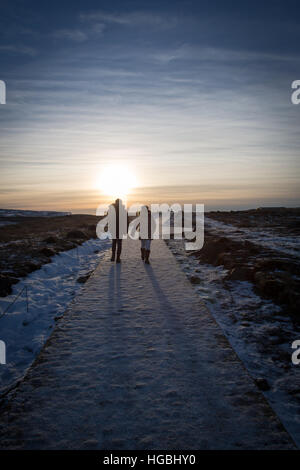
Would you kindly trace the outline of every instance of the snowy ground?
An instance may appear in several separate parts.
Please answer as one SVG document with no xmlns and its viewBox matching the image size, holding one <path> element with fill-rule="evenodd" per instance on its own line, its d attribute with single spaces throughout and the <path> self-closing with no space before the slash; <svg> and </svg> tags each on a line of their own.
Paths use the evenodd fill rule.
<svg viewBox="0 0 300 470">
<path fill-rule="evenodd" d="M 291 361 L 292 350 L 291 345 L 294 340 L 300 338 L 300 332 L 295 331 L 292 321 L 286 316 L 281 315 L 281 309 L 270 301 L 264 300 L 255 294 L 251 283 L 239 281 L 224 282 L 224 278 L 227 272 L 222 266 L 213 266 L 201 263 L 195 258 L 186 254 L 182 241 L 170 240 L 168 245 L 188 277 L 195 276 L 200 277 L 200 284 L 192 285 L 211 312 L 240 358 L 254 378 L 266 378 L 270 386 L 270 390 L 264 393 L 269 402 L 297 443 L 300 447 L 300 367 L 294 366 Z M 215 229 L 220 228 L 230 234 L 232 229 L 212 220 Z M 255 241 L 253 233 L 251 241 Z"/>
<path fill-rule="evenodd" d="M 66 251 L 52 257 L 51 263 L 43 265 L 41 269 L 35 271 L 13 286 L 13 293 L 5 298 L 0 298 L 0 339 L 6 343 L 7 351 L 7 365 L 0 367 L 0 395 L 22 378 L 51 333 L 57 319 L 62 316 L 67 306 L 74 296 L 80 289 L 82 285 L 76 279 L 94 270 L 103 256 L 103 252 L 109 247 L 109 242 L 92 239 L 74 249 Z M 13 301 L 20 292 L 23 293 L 3 316 L 3 313 Z M 28 299 L 28 313 L 27 311 L 26 290 L 22 290 L 27 285 Z"/>
<path fill-rule="evenodd" d="M 211 233 L 223 234 L 228 237 L 240 241 L 242 237 L 244 239 L 271 249 L 273 249 L 283 253 L 295 256 L 300 257 L 300 251 L 299 236 L 286 236 L 283 234 L 282 236 L 276 235 L 269 229 L 263 228 L 257 230 L 249 228 L 238 228 L 233 225 L 224 223 L 205 216 L 205 224 Z"/>
<path fill-rule="evenodd" d="M 0 449 L 238 449 L 290 449 L 294 447 L 290 438 L 239 360 L 210 313 L 200 300 L 170 251 L 162 240 L 153 240 L 150 265 L 145 265 L 140 258 L 140 243 L 128 239 L 124 244 L 121 264 L 112 263 L 107 251 L 94 273 L 60 320 L 35 363 L 17 389 L 7 395 L 0 406 Z"/>
</svg>

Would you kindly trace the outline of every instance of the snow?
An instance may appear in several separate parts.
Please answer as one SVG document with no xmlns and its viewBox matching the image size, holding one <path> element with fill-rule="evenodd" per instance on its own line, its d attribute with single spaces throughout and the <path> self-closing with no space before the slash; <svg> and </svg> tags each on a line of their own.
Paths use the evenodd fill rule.
<svg viewBox="0 0 300 470">
<path fill-rule="evenodd" d="M 140 258 L 140 245 L 138 241 L 124 240 L 121 264 L 110 263 L 109 251 L 105 253 L 95 272 L 59 321 L 50 338 L 24 380 L 17 389 L 9 393 L 3 403 L 0 421 L 0 447 L 8 449 L 222 449 L 281 449 L 294 448 L 292 441 L 245 369 L 212 316 L 195 292 L 163 240 L 154 240 L 151 245 L 151 265 L 145 265 Z"/>
<path fill-rule="evenodd" d="M 67 306 L 83 285 L 77 282 L 78 277 L 83 276 L 94 269 L 101 260 L 104 252 L 110 245 L 108 241 L 101 241 L 97 239 L 91 239 L 74 249 L 60 253 L 52 257 L 51 263 L 45 264 L 40 269 L 33 272 L 13 286 L 12 294 L 4 298 L 0 298 L 0 339 L 5 341 L 7 349 L 7 365 L 0 367 L 0 393 L 4 392 L 23 376 L 38 354 L 47 339 L 51 333 L 57 319 L 62 316 Z M 3 316 L 1 315 L 22 290 L 23 290 L 22 294 Z M 26 291 L 22 289 L 27 286 L 29 308 L 27 313 Z"/>
<path fill-rule="evenodd" d="M 282 315 L 281 309 L 270 301 L 261 298 L 254 293 L 252 283 L 242 281 L 223 281 L 228 271 L 221 266 L 216 267 L 206 264 L 199 264 L 198 260 L 191 255 L 186 254 L 182 241 L 171 240 L 167 243 L 187 276 L 198 276 L 201 284 L 194 284 L 193 287 L 213 315 L 232 346 L 250 373 L 254 378 L 266 378 L 272 388 L 264 394 L 279 417 L 300 448 L 300 404 L 299 400 L 300 380 L 300 368 L 292 365 L 291 358 L 292 351 L 291 346 L 292 342 L 300 337 L 300 332 L 296 331 L 290 317 Z M 290 393 L 292 389 L 298 389 L 298 398 L 295 393 Z"/>
<path fill-rule="evenodd" d="M 224 223 L 205 216 L 205 225 L 210 232 L 219 234 L 223 233 L 230 238 L 239 241 L 243 238 L 243 240 L 247 240 L 265 247 L 279 251 L 279 252 L 295 256 L 300 257 L 300 249 L 299 236 L 287 236 L 283 235 L 281 236 L 275 235 L 272 231 L 265 228 L 258 230 L 246 228 L 238 228 L 230 224 L 226 224 Z"/>
</svg>

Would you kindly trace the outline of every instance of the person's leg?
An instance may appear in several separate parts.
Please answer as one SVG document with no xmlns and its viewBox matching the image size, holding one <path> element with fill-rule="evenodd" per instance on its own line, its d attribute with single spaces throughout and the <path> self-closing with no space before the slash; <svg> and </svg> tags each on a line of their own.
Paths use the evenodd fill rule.
<svg viewBox="0 0 300 470">
<path fill-rule="evenodd" d="M 141 239 L 141 257 L 143 261 L 145 258 L 145 240 Z"/>
<path fill-rule="evenodd" d="M 117 260 L 115 261 L 120 262 L 120 257 L 122 249 L 122 239 L 118 239 L 117 242 Z"/>
<path fill-rule="evenodd" d="M 145 258 L 145 262 L 146 264 L 150 264 L 149 260 L 150 254 L 150 250 L 151 240 L 146 240 Z"/>
<path fill-rule="evenodd" d="M 116 243 L 116 239 L 113 239 L 112 242 L 112 252 L 111 261 L 114 261 L 115 259 Z"/>
</svg>

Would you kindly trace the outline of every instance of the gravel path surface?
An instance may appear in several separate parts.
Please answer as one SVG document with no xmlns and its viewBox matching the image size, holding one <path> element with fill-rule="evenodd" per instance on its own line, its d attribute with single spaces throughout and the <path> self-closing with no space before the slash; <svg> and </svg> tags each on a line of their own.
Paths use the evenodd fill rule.
<svg viewBox="0 0 300 470">
<path fill-rule="evenodd" d="M 165 243 L 159 240 L 153 242 L 151 265 L 144 265 L 140 259 L 139 242 L 125 241 L 121 265 L 111 263 L 107 253 L 92 276 L 66 312 L 22 383 L 4 399 L 0 411 L 0 448 L 15 449 L 239 449 L 280 449 L 293 448 L 294 444 L 257 388 L 214 320 L 200 300 Z"/>
</svg>

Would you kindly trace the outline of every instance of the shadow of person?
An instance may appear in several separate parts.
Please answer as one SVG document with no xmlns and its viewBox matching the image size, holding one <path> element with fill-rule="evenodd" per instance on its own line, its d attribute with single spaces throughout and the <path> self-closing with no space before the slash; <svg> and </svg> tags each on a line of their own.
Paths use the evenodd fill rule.
<svg viewBox="0 0 300 470">
<path fill-rule="evenodd" d="M 110 266 L 109 275 L 109 283 L 108 296 L 109 302 L 113 309 L 118 311 L 122 309 L 123 304 L 122 299 L 122 288 L 121 281 L 122 263 L 116 264 Z"/>
</svg>

